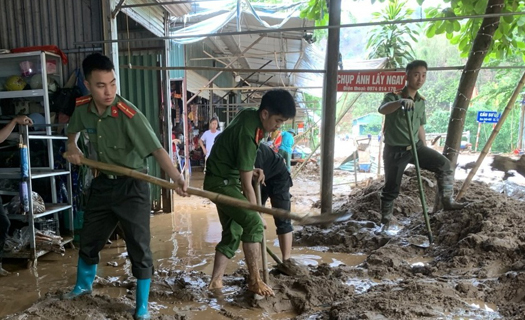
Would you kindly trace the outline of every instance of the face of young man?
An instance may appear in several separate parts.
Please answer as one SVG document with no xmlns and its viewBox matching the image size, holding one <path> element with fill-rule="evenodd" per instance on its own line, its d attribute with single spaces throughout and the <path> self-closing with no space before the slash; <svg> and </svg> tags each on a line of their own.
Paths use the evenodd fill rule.
<svg viewBox="0 0 525 320">
<path fill-rule="evenodd" d="M 94 70 L 91 74 L 87 80 L 85 80 L 85 85 L 90 91 L 92 95 L 93 99 L 97 106 L 102 107 L 106 107 L 110 105 L 114 100 L 116 96 L 117 89 L 115 71 Z"/>
<path fill-rule="evenodd" d="M 418 91 L 424 84 L 426 80 L 426 76 L 427 70 L 425 67 L 421 66 L 419 67 L 414 68 L 408 72 L 407 77 L 407 85 L 410 89 Z"/>
<path fill-rule="evenodd" d="M 288 119 L 283 117 L 282 115 L 270 115 L 268 111 L 266 110 L 262 110 L 261 115 L 261 119 L 263 126 L 263 127 L 266 132 L 273 132 L 279 129 L 282 125 Z"/>
</svg>

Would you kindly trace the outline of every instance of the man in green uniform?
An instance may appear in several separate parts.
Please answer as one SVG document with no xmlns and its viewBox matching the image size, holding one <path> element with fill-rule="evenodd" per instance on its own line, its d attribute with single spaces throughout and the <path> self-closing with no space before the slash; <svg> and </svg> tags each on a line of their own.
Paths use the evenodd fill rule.
<svg viewBox="0 0 525 320">
<path fill-rule="evenodd" d="M 255 193 L 252 184 L 252 178 L 256 177 L 259 183 L 264 180 L 264 175 L 261 169 L 253 169 L 259 143 L 267 133 L 275 131 L 287 120 L 295 116 L 295 103 L 290 93 L 284 90 L 273 90 L 266 93 L 263 97 L 259 109 L 246 109 L 240 112 L 227 128 L 218 136 L 207 162 L 207 168 L 203 189 L 256 203 Z M 260 279 L 257 261 L 260 257 L 260 243 L 263 239 L 264 223 L 259 214 L 253 211 L 220 204 L 216 204 L 223 231 L 221 240 L 217 246 L 212 277 L 209 289 L 219 289 L 223 287 L 222 279 L 228 260 L 232 258 L 242 241 L 247 265 L 250 276 L 248 284 L 248 290 L 263 296 L 273 295 L 273 290 Z"/>
<path fill-rule="evenodd" d="M 91 95 L 77 99 L 77 106 L 72 116 L 67 130 L 68 136 L 68 153 L 67 160 L 74 164 L 80 165 L 80 159 L 83 155 L 77 146 L 79 132 L 86 129 L 99 161 L 125 167 L 146 173 L 146 158 L 151 155 L 155 157 L 161 167 L 179 187 L 175 191 L 180 195 L 186 195 L 187 186 L 182 176 L 173 165 L 167 153 L 162 147 L 145 116 L 129 102 L 116 94 L 117 88 L 113 62 L 108 57 L 95 53 L 86 57 L 82 65 L 85 77 L 85 85 L 90 91 Z M 83 228 L 80 237 L 80 246 L 76 284 L 73 290 L 62 297 L 66 299 L 71 299 L 81 295 L 91 293 L 93 281 L 95 277 L 100 252 L 119 221 L 125 235 L 127 248 L 132 267 L 132 273 L 137 279 L 135 319 L 150 319 L 148 304 L 150 281 L 153 271 L 152 254 L 150 248 L 150 194 L 149 185 L 145 182 L 124 176 L 120 176 L 112 172 L 103 171 L 92 181 L 91 193 L 86 206 Z"/>
<path fill-rule="evenodd" d="M 427 65 L 425 61 L 417 60 L 408 64 L 406 68 L 407 78 L 407 85 L 400 91 L 386 94 L 378 112 L 385 115 L 384 136 L 385 145 L 383 154 L 385 171 L 385 183 L 381 196 L 381 210 L 383 229 L 387 229 L 393 216 L 394 200 L 398 197 L 403 173 L 408 163 L 414 163 L 408 126 L 404 112 L 408 112 L 412 119 L 412 126 L 420 167 L 435 173 L 439 192 L 441 197 L 444 210 L 453 210 L 463 208 L 465 204 L 454 203 L 453 197 L 453 190 L 454 174 L 449 160 L 438 152 L 426 146 L 424 126 L 426 122 L 425 100 L 418 91 L 426 81 Z"/>
</svg>

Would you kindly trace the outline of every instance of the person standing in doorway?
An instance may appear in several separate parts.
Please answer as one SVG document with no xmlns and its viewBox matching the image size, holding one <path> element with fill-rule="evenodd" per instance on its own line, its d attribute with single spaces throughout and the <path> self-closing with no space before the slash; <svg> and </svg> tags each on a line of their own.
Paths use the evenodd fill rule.
<svg viewBox="0 0 525 320">
<path fill-rule="evenodd" d="M 82 64 L 86 86 L 91 94 L 77 99 L 77 106 L 70 120 L 68 128 L 67 161 L 80 166 L 83 155 L 77 145 L 79 133 L 85 129 L 94 148 L 98 161 L 121 166 L 145 173 L 147 169 L 146 158 L 152 155 L 177 186 L 176 191 L 179 195 L 186 196 L 187 185 L 182 176 L 173 165 L 168 153 L 163 149 L 148 120 L 134 105 L 117 94 L 117 81 L 113 64 L 109 58 L 99 53 L 87 55 Z M 83 228 L 80 234 L 80 245 L 76 285 L 72 291 L 63 295 L 62 299 L 72 299 L 92 292 L 92 285 L 96 274 L 100 251 L 119 222 L 125 235 L 128 254 L 132 265 L 132 274 L 137 278 L 135 319 L 150 319 L 148 308 L 149 289 L 153 270 L 153 261 L 150 246 L 150 191 L 148 183 L 137 179 L 102 170 L 100 174 L 92 181 L 90 196 L 86 205 Z"/>
<path fill-rule="evenodd" d="M 209 125 L 209 130 L 205 131 L 199 140 L 199 144 L 203 151 L 205 156 L 206 161 L 207 160 L 211 152 L 216 138 L 220 133 L 219 126 L 219 122 L 217 118 L 214 117 L 210 120 Z"/>
<path fill-rule="evenodd" d="M 9 272 L 4 269 L 2 265 L 3 251 L 4 245 L 7 238 L 8 233 L 10 225 L 10 221 L 5 210 L 4 209 L 1 197 L 0 198 L 0 276 L 6 276 L 10 274 Z M 27 125 L 32 126 L 33 122 L 30 118 L 24 115 L 20 115 L 11 120 L 9 123 L 0 130 L 0 143 L 4 142 L 12 132 L 17 125 Z"/>
<path fill-rule="evenodd" d="M 441 154 L 433 149 L 426 146 L 424 125 L 426 124 L 425 99 L 419 92 L 426 80 L 427 68 L 427 62 L 418 59 L 408 64 L 406 68 L 407 79 L 405 87 L 399 91 L 386 94 L 377 112 L 385 115 L 384 136 L 384 150 L 383 155 L 385 171 L 385 182 L 381 195 L 381 211 L 383 230 L 388 230 L 393 217 L 394 201 L 398 196 L 403 173 L 407 165 L 414 162 L 410 138 L 405 113 L 407 111 L 412 118 L 413 138 L 416 142 L 417 153 L 420 167 L 435 173 L 443 207 L 446 210 L 462 209 L 465 205 L 453 201 L 453 192 L 454 174 L 449 160 Z"/>
</svg>

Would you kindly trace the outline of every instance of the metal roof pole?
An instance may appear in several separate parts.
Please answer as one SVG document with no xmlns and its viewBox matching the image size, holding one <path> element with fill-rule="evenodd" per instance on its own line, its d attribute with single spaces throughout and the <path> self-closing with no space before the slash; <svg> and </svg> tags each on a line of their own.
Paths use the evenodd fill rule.
<svg viewBox="0 0 525 320">
<path fill-rule="evenodd" d="M 330 28 L 328 34 L 327 48 L 325 65 L 326 71 L 324 77 L 323 102 L 321 136 L 321 213 L 324 214 L 330 214 L 332 210 L 333 172 L 334 166 L 335 129 L 336 123 L 337 87 L 338 60 L 340 41 L 340 28 Z M 341 0 L 331 0 L 329 6 L 329 26 L 340 26 Z"/>
<path fill-rule="evenodd" d="M 172 125 L 171 102 L 171 95 L 170 72 L 169 70 L 165 70 L 160 73 L 163 79 L 163 99 L 164 101 L 163 106 L 164 108 L 162 116 L 164 119 L 161 131 L 162 142 L 164 147 L 168 153 L 170 159 L 173 159 L 172 136 Z M 173 190 L 162 187 L 162 206 L 163 212 L 173 212 Z M 170 44 L 170 40 L 164 40 L 164 48 L 163 65 L 167 67 L 169 64 Z M 169 34 L 169 14 L 165 11 L 164 18 L 164 25 L 165 34 Z M 163 172 L 163 177 L 170 182 L 170 178 L 166 172 Z"/>
<path fill-rule="evenodd" d="M 193 97 L 189 99 L 186 103 L 190 103 L 194 99 L 207 87 L 218 77 L 224 72 L 220 71 L 213 77 L 209 81 L 205 86 L 205 87 L 200 89 Z M 241 54 L 243 54 L 250 50 L 250 49 L 263 39 L 263 36 L 259 36 L 259 38 L 257 39 L 242 52 Z M 232 59 L 228 65 L 226 65 L 225 69 L 227 69 L 238 59 Z M 230 70 L 226 70 L 224 71 L 228 71 Z"/>
<path fill-rule="evenodd" d="M 451 21 L 471 19 L 478 19 L 494 17 L 516 16 L 525 15 L 525 11 L 521 12 L 507 12 L 484 14 L 460 16 L 413 19 L 360 23 L 342 24 L 335 26 L 311 26 L 284 28 L 272 29 L 261 29 L 251 30 L 215 33 L 210 33 L 186 35 L 180 35 L 165 37 L 130 39 L 104 40 L 74 42 L 74 46 L 93 44 L 116 42 L 152 41 L 171 39 L 198 38 L 199 37 L 225 36 L 232 35 L 265 34 L 289 32 L 302 32 L 310 30 L 316 30 L 363 27 L 383 25 L 390 25 L 414 23 L 419 23 L 435 21 Z"/>
<path fill-rule="evenodd" d="M 118 12 L 114 10 L 117 5 L 114 1 L 108 0 L 102 0 L 103 31 L 103 35 L 104 43 L 104 54 L 109 57 L 112 61 L 115 67 L 115 71 L 117 84 L 117 93 L 121 94 L 120 93 L 120 75 L 118 65 L 119 67 L 119 46 L 117 42 L 113 40 L 118 40 L 117 22 L 116 17 Z M 115 15 L 112 13 L 115 12 Z"/>
</svg>

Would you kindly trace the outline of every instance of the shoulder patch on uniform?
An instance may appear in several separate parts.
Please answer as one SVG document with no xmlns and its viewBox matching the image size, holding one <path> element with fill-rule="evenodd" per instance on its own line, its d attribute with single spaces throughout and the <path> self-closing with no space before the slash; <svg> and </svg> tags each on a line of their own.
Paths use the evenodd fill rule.
<svg viewBox="0 0 525 320">
<path fill-rule="evenodd" d="M 87 103 L 91 102 L 92 98 L 92 96 L 90 95 L 86 96 L 84 96 L 82 97 L 76 98 L 76 107 L 80 106 L 81 105 L 87 104 Z"/>
<path fill-rule="evenodd" d="M 256 131 L 255 136 L 255 140 L 258 145 L 259 143 L 264 137 L 264 131 L 259 128 L 257 128 Z"/>
<path fill-rule="evenodd" d="M 402 94 L 402 90 L 398 90 L 396 91 L 392 91 L 393 94 L 397 95 L 401 95 Z"/>
<path fill-rule="evenodd" d="M 117 117 L 118 115 L 118 108 L 116 106 L 112 106 L 111 109 L 111 116 L 113 117 Z"/>
<path fill-rule="evenodd" d="M 123 102 L 119 102 L 118 101 L 117 106 L 127 117 L 131 119 L 136 113 L 136 111 L 124 103 Z"/>
<path fill-rule="evenodd" d="M 423 96 L 419 94 L 419 98 L 424 101 L 427 99 Z"/>
</svg>

